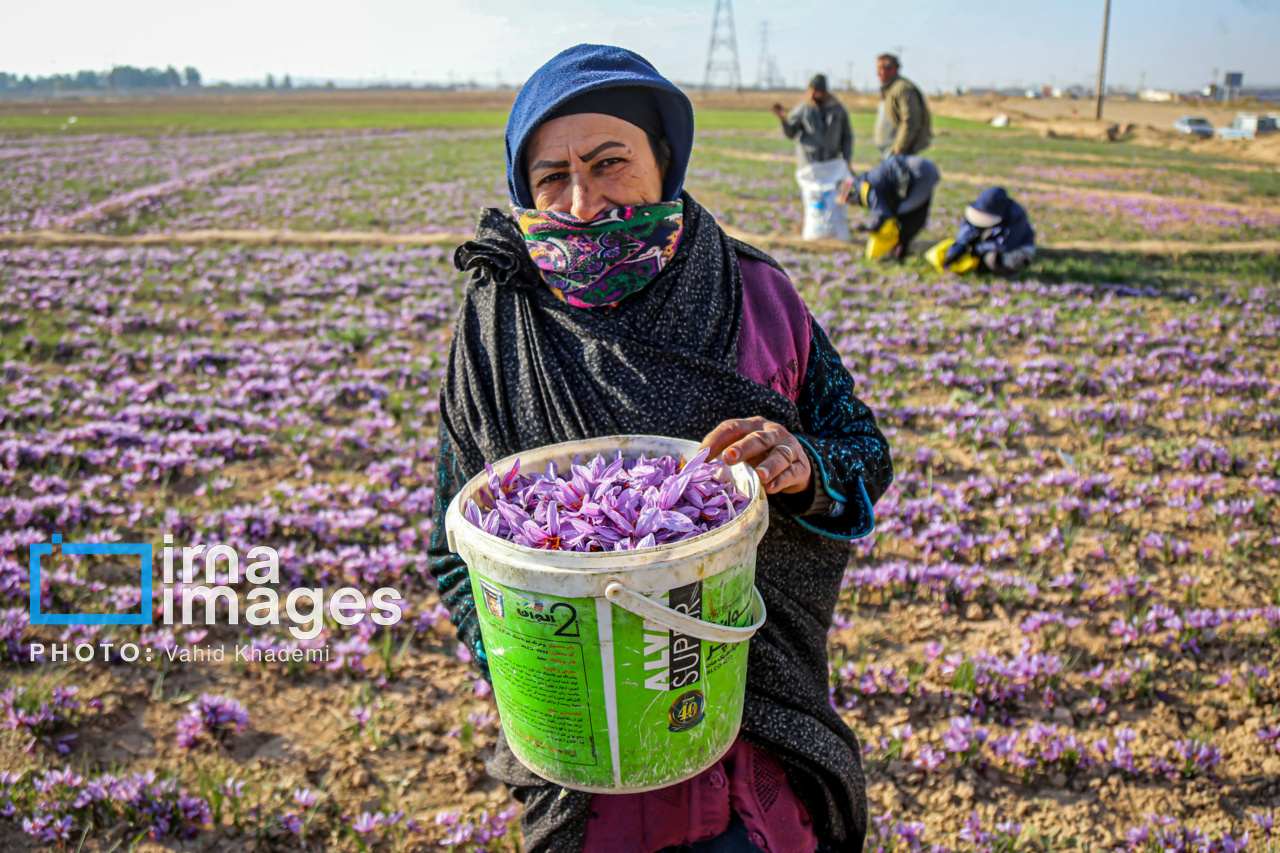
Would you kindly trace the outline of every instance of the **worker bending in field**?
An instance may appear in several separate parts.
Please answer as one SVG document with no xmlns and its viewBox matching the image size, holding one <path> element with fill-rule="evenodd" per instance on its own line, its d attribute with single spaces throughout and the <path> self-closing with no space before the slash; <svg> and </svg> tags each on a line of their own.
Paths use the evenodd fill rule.
<svg viewBox="0 0 1280 853">
<path fill-rule="evenodd" d="M 870 233 L 867 245 L 867 257 L 873 259 L 887 256 L 900 261 L 906 254 L 912 241 L 926 225 L 933 192 L 940 180 L 940 173 L 934 162 L 918 156 L 901 154 L 888 157 L 884 162 L 855 178 L 842 189 L 841 201 L 865 207 L 874 217 L 871 221 L 859 225 L 857 230 Z"/>
<path fill-rule="evenodd" d="M 1035 254 L 1035 233 L 1022 206 L 1011 199 L 1002 187 L 992 187 L 983 192 L 973 204 L 966 206 L 961 226 L 954 241 L 944 241 L 928 251 L 930 262 L 940 269 L 964 272 L 974 269 L 1006 275 L 1019 272 L 1029 265 Z"/>
</svg>

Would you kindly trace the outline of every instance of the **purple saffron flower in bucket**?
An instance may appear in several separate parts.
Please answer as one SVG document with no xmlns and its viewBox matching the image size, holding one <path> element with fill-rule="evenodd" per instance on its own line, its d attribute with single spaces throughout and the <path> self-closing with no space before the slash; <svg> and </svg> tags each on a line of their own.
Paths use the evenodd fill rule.
<svg viewBox="0 0 1280 853">
<path fill-rule="evenodd" d="M 529 548 L 601 553 L 666 545 L 708 532 L 733 519 L 749 499 L 730 484 L 719 479 L 724 466 L 707 462 L 706 448 L 686 462 L 668 456 L 627 460 L 618 455 L 612 462 L 599 455 L 588 463 L 571 465 L 567 478 L 560 476 L 555 466 L 549 464 L 544 474 L 521 475 L 518 463 L 503 475 L 487 467 L 487 484 L 463 510 L 467 521 L 488 533 Z"/>
<path fill-rule="evenodd" d="M 472 524 L 493 535 L 500 535 L 501 516 L 495 508 L 483 514 L 474 501 L 469 501 L 464 511 L 464 517 Z"/>
</svg>

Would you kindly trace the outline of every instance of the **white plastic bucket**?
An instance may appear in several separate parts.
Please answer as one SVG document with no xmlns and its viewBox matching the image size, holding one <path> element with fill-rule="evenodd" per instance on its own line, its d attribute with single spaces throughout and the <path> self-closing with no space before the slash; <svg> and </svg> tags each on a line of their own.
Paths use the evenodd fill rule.
<svg viewBox="0 0 1280 853">
<path fill-rule="evenodd" d="M 511 750 L 533 773 L 568 788 L 603 793 L 629 793 L 665 787 L 696 775 L 726 754 L 738 735 L 745 692 L 747 641 L 765 621 L 764 604 L 754 586 L 756 548 L 768 526 L 768 509 L 754 470 L 741 463 L 725 470 L 749 501 L 736 518 L 711 532 L 670 545 L 628 552 L 593 553 L 546 551 L 519 546 L 485 532 L 464 519 L 465 504 L 488 485 L 487 475 L 478 475 L 462 487 L 446 512 L 448 546 L 467 563 L 500 716 Z M 691 456 L 699 450 L 696 442 L 650 436 L 615 436 L 548 446 L 521 453 L 492 465 L 501 476 L 519 459 L 522 472 L 541 471 L 552 461 L 562 473 L 575 461 L 587 462 L 596 456 Z"/>
</svg>

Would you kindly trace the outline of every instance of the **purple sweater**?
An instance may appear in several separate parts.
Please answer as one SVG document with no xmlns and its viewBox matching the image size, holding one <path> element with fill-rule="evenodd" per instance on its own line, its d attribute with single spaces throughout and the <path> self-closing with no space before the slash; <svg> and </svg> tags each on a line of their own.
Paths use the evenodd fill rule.
<svg viewBox="0 0 1280 853">
<path fill-rule="evenodd" d="M 785 274 L 766 263 L 752 258 L 739 257 L 743 279 L 744 303 L 741 329 L 738 344 L 738 369 L 740 374 L 781 393 L 794 402 L 798 400 L 801 383 L 806 372 L 812 337 L 812 321 L 807 307 Z"/>
</svg>

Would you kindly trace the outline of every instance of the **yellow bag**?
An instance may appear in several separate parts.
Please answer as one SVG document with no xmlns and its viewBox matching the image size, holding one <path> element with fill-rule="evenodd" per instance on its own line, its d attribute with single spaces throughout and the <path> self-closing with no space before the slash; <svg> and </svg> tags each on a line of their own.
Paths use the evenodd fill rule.
<svg viewBox="0 0 1280 853">
<path fill-rule="evenodd" d="M 944 266 L 944 260 L 948 251 L 955 243 L 955 239 L 946 239 L 936 244 L 924 253 L 926 259 L 939 273 L 949 270 L 958 274 L 968 273 L 978 268 L 980 260 L 970 252 L 963 255 L 948 266 Z"/>
<path fill-rule="evenodd" d="M 892 250 L 898 245 L 900 233 L 897 218 L 889 218 L 878 231 L 872 232 L 868 238 L 866 245 L 865 257 L 869 260 L 875 260 L 881 258 Z"/>
<path fill-rule="evenodd" d="M 945 272 L 944 261 L 946 254 L 955 243 L 955 239 L 946 239 L 936 244 L 924 252 L 924 256 L 928 263 L 939 272 Z"/>
</svg>

